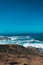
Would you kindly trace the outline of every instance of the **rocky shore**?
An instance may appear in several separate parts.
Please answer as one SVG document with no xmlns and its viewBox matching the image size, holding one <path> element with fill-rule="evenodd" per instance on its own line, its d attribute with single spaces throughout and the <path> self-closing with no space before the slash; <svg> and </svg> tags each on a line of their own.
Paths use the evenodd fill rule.
<svg viewBox="0 0 43 65">
<path fill-rule="evenodd" d="M 9 44 L 11 45 L 0 45 L 0 65 L 37 65 L 35 64 L 39 65 L 43 65 L 43 49 L 39 48 L 30 47 L 26 48 L 22 46 L 18 45 L 13 45 Z"/>
</svg>

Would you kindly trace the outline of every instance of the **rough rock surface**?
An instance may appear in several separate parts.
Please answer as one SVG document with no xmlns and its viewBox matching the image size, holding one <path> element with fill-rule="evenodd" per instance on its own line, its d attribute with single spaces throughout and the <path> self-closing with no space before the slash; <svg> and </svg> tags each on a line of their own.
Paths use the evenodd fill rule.
<svg viewBox="0 0 43 65">
<path fill-rule="evenodd" d="M 29 47 L 27 48 L 24 47 L 19 45 L 0 45 L 0 65 L 37 65 L 35 64 L 39 65 L 43 65 L 43 54 L 39 53 L 38 52 L 36 48 Z"/>
</svg>

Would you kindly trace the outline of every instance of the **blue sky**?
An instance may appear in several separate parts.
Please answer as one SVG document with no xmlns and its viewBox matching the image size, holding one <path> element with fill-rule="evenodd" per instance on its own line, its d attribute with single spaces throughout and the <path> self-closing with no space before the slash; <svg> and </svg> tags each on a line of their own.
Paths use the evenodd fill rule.
<svg viewBox="0 0 43 65">
<path fill-rule="evenodd" d="M 0 0 L 0 33 L 23 33 L 26 32 L 24 33 L 33 32 L 43 32 L 43 0 Z"/>
</svg>

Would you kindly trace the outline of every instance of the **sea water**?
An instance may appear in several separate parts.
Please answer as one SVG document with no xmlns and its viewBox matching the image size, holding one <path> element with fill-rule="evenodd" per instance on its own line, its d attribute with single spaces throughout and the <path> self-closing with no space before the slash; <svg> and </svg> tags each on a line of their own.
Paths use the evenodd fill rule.
<svg viewBox="0 0 43 65">
<path fill-rule="evenodd" d="M 0 43 L 1 45 L 4 44 L 13 44 L 24 45 L 22 46 L 26 47 L 30 46 L 38 48 L 43 48 L 43 36 L 39 35 L 40 34 L 36 35 L 37 34 L 33 35 L 18 35 L 6 36 L 0 36 L 1 39 L 2 38 L 1 40 L 0 38 Z"/>
</svg>

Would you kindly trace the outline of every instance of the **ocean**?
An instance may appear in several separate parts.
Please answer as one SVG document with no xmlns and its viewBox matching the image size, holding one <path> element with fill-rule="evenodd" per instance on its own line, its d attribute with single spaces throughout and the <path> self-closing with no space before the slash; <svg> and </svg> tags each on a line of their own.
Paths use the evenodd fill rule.
<svg viewBox="0 0 43 65">
<path fill-rule="evenodd" d="M 8 33 L 10 34 L 0 34 L 0 45 L 5 44 L 16 44 L 21 45 L 25 47 L 31 46 L 34 47 L 39 48 L 43 48 L 43 33 L 24 33 L 26 34 L 22 33 L 17 34 L 11 33 L 13 34 Z"/>
</svg>

